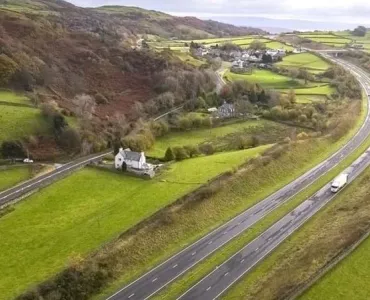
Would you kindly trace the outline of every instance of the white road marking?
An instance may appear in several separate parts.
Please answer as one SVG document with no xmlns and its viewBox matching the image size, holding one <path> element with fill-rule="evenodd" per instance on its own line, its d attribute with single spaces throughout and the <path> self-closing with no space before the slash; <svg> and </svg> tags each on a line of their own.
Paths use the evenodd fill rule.
<svg viewBox="0 0 370 300">
<path fill-rule="evenodd" d="M 223 275 L 226 276 L 230 273 L 228 272 L 227 272 Z"/>
<path fill-rule="evenodd" d="M 158 278 L 155 278 L 151 281 L 153 282 L 157 281 Z"/>
<path fill-rule="evenodd" d="M 175 268 L 179 265 L 177 264 L 176 264 L 172 267 Z"/>
<path fill-rule="evenodd" d="M 211 288 L 211 286 L 207 288 L 206 291 L 209 291 Z"/>
<path fill-rule="evenodd" d="M 193 257 L 196 253 L 196 251 L 192 253 L 192 255 Z"/>
<path fill-rule="evenodd" d="M 208 244 L 209 245 L 213 243 L 211 240 Z"/>
<path fill-rule="evenodd" d="M 259 250 L 259 248 L 258 246 L 255 250 L 255 252 Z"/>
<path fill-rule="evenodd" d="M 129 299 L 135 295 L 134 293 L 132 294 L 128 297 Z"/>
<path fill-rule="evenodd" d="M 246 260 L 244 259 L 243 259 L 239 262 L 242 263 Z"/>
</svg>

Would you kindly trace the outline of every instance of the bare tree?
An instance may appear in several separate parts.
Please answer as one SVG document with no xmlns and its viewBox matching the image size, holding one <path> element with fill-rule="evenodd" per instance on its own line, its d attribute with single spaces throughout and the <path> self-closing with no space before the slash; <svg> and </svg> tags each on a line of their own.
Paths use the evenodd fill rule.
<svg viewBox="0 0 370 300">
<path fill-rule="evenodd" d="M 95 111 L 96 103 L 94 99 L 90 95 L 84 94 L 80 94 L 82 95 L 77 95 L 72 101 L 74 105 L 74 111 L 76 115 L 82 119 L 86 119 L 90 120 L 92 117 Z"/>
</svg>

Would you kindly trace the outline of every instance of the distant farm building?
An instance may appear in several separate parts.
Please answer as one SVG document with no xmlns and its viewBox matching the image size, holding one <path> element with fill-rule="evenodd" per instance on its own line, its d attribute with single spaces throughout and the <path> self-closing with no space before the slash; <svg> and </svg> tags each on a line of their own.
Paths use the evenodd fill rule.
<svg viewBox="0 0 370 300">
<path fill-rule="evenodd" d="M 219 118 L 229 118 L 234 117 L 236 113 L 235 107 L 233 104 L 227 103 L 226 101 L 218 108 L 218 112 L 217 113 Z"/>
</svg>

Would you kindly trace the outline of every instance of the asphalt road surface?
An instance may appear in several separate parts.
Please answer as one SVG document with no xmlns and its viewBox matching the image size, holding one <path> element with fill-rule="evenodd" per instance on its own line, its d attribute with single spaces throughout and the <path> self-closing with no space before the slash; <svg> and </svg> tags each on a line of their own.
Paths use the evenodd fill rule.
<svg viewBox="0 0 370 300">
<path fill-rule="evenodd" d="M 148 299 L 167 285 L 183 274 L 192 267 L 207 257 L 229 241 L 239 235 L 265 216 L 308 186 L 339 163 L 363 142 L 370 132 L 369 112 L 362 127 L 352 139 L 342 148 L 326 160 L 300 177 L 228 222 L 224 224 L 204 237 L 173 256 L 128 285 L 124 287 L 108 298 L 110 300 L 126 299 L 137 300 Z M 201 283 L 195 287 L 182 297 L 186 299 L 210 299 L 218 294 L 216 288 L 207 280 L 205 284 Z M 360 74 L 358 70 L 353 67 L 353 70 L 359 74 L 357 76 L 367 93 L 370 94 L 370 82 L 365 73 Z M 279 232 L 272 241 L 277 242 L 282 236 Z M 226 287 L 230 282 L 229 280 L 228 283 L 216 282 L 222 287 Z M 255 255 L 261 252 L 263 248 L 253 244 L 261 251 L 256 251 Z M 290 223 L 289 227 L 283 227 L 283 229 L 290 229 Z M 229 279 L 227 274 L 223 280 Z M 212 294 L 208 293 L 209 297 L 206 292 L 212 291 Z M 252 255 L 248 259 L 252 259 Z"/>
<path fill-rule="evenodd" d="M 27 181 L 7 190 L 0 192 L 0 208 L 27 195 L 37 190 L 50 184 L 73 171 L 82 167 L 90 163 L 98 161 L 103 157 L 112 151 L 104 151 L 106 152 L 91 155 L 80 158 L 73 161 L 62 166 L 51 172 L 36 178 Z"/>
<path fill-rule="evenodd" d="M 218 298 L 221 295 L 237 281 L 263 259 L 289 236 L 325 205 L 337 195 L 330 192 L 330 182 L 314 195 L 305 201 L 295 209 L 273 225 L 262 234 L 205 277 L 181 296 L 177 299 L 183 300 L 187 299 L 191 300 L 200 299 L 205 300 Z M 343 173 L 349 173 L 348 182 L 353 181 L 364 169 L 370 165 L 370 148 L 354 162 Z M 350 69 L 360 81 L 369 96 L 370 93 L 369 85 L 370 80 L 365 72 L 360 69 L 342 61 L 338 60 L 335 61 Z M 370 126 L 367 121 L 362 129 L 369 132 Z"/>
</svg>

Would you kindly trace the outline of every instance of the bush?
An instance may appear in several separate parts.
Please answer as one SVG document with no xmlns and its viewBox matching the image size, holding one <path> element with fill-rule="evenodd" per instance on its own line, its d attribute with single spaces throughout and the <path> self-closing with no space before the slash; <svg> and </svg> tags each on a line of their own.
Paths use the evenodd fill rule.
<svg viewBox="0 0 370 300">
<path fill-rule="evenodd" d="M 189 157 L 187 152 L 185 148 L 181 147 L 177 147 L 173 148 L 174 155 L 176 160 L 180 161 L 188 158 Z"/>
<path fill-rule="evenodd" d="M 303 140 L 309 138 L 309 135 L 307 133 L 303 132 L 302 132 L 298 134 L 297 137 L 298 140 Z"/>
<path fill-rule="evenodd" d="M 301 114 L 298 119 L 299 121 L 299 122 L 303 123 L 307 122 L 307 116 L 305 114 Z"/>
<path fill-rule="evenodd" d="M 164 159 L 166 160 L 164 161 L 171 161 L 175 159 L 175 155 L 173 149 L 170 147 L 168 147 L 165 153 Z"/>
<path fill-rule="evenodd" d="M 109 101 L 105 96 L 100 93 L 97 93 L 95 96 L 95 100 L 98 105 L 107 104 L 109 103 Z"/>
<path fill-rule="evenodd" d="M 79 134 L 75 129 L 71 128 L 68 127 L 68 128 L 62 131 L 58 139 L 60 146 L 68 152 L 70 152 L 70 153 L 79 151 L 81 148 L 81 138 Z"/>
<path fill-rule="evenodd" d="M 188 146 L 184 146 L 184 150 L 185 149 L 187 153 L 190 158 L 195 157 L 201 154 L 200 153 L 200 152 L 198 147 L 193 145 L 186 145 Z"/>
<path fill-rule="evenodd" d="M 0 85 L 2 86 L 6 86 L 17 70 L 17 64 L 9 57 L 5 54 L 0 54 Z"/>
<path fill-rule="evenodd" d="M 200 152 L 206 155 L 211 155 L 215 153 L 215 150 L 213 145 L 209 143 L 205 144 L 202 144 L 199 148 Z"/>
<path fill-rule="evenodd" d="M 26 156 L 26 151 L 21 141 L 20 141 L 14 140 L 16 141 L 4 141 L 1 146 L 1 154 L 4 158 L 8 157 L 15 158 L 22 158 Z"/>
</svg>

